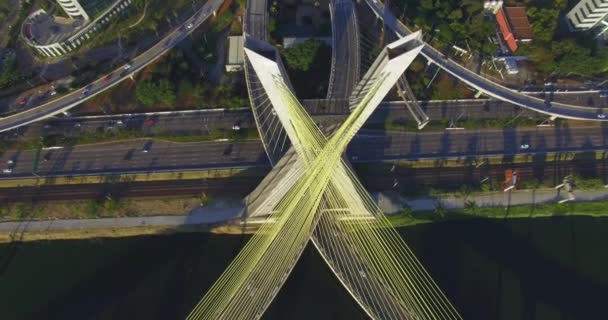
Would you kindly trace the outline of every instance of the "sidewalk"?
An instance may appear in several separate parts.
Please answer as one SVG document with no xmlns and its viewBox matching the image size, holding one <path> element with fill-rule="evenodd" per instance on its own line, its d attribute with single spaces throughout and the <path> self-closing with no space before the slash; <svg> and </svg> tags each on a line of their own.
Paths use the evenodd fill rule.
<svg viewBox="0 0 608 320">
<path fill-rule="evenodd" d="M 14 233 L 44 231 L 56 231 L 75 230 L 98 229 L 127 228 L 150 226 L 175 226 L 205 224 L 211 224 L 231 220 L 239 217 L 243 207 L 241 200 L 221 199 L 208 206 L 198 208 L 185 215 L 164 216 L 128 217 L 88 219 L 47 220 L 41 221 L 24 221 L 4 222 L 0 223 L 0 233 Z"/>
<path fill-rule="evenodd" d="M 466 198 L 466 201 L 474 201 L 480 207 L 501 207 L 530 204 L 555 203 L 562 200 L 568 199 L 568 194 L 564 191 L 560 191 L 553 189 L 538 189 L 534 190 L 515 190 L 511 192 L 497 192 L 473 193 Z M 436 202 L 440 202 L 447 209 L 460 209 L 464 207 L 465 198 L 456 193 L 453 194 L 441 194 L 437 198 L 429 197 L 410 199 L 383 194 L 379 196 L 375 193 L 373 197 L 384 212 L 389 214 L 398 212 L 401 208 L 403 204 L 407 204 L 414 211 L 427 211 L 434 210 Z M 608 200 L 608 190 L 577 190 L 573 193 L 577 202 Z"/>
<path fill-rule="evenodd" d="M 165 227 L 219 223 L 239 218 L 244 207 L 242 202 L 238 199 L 217 199 L 213 204 L 198 208 L 184 215 L 164 216 L 128 217 L 89 219 L 80 219 L 4 222 L 0 223 L 0 233 L 18 233 L 27 232 L 124 228 L 130 228 L 148 226 Z M 568 198 L 566 194 L 553 189 L 542 189 L 538 190 L 518 190 L 511 192 L 499 192 L 472 194 L 466 199 L 474 201 L 481 207 L 498 207 L 510 205 L 553 203 Z M 413 199 L 405 199 L 396 194 L 386 193 L 373 193 L 372 197 L 382 210 L 388 214 L 399 212 L 403 204 L 407 204 L 415 211 L 429 211 L 435 209 L 435 203 L 439 200 L 447 209 L 458 209 L 464 207 L 464 199 L 456 194 L 450 194 L 440 195 L 437 199 L 428 197 Z M 575 191 L 576 201 L 595 201 L 608 199 L 608 190 Z"/>
</svg>

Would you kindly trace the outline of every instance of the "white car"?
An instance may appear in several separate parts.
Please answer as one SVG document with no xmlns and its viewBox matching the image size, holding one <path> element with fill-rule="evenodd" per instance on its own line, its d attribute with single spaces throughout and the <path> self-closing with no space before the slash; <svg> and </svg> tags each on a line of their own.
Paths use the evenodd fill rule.
<svg viewBox="0 0 608 320">
<path fill-rule="evenodd" d="M 125 70 L 129 70 L 132 66 L 133 65 L 129 63 L 127 64 L 122 68 Z"/>
<path fill-rule="evenodd" d="M 49 96 L 53 96 L 57 94 L 58 93 L 54 90 L 52 92 L 51 90 L 49 94 L 51 95 Z"/>
<path fill-rule="evenodd" d="M 12 173 L 12 169 L 10 168 L 5 168 L 7 169 L 3 169 L 3 173 L 5 174 L 9 174 Z"/>
<path fill-rule="evenodd" d="M 521 144 L 520 147 L 520 149 L 525 150 L 530 148 L 530 145 L 526 143 L 525 144 Z"/>
<path fill-rule="evenodd" d="M 600 119 L 606 119 L 606 114 L 597 114 L 597 118 Z"/>
<path fill-rule="evenodd" d="M 193 28 L 193 24 L 192 23 L 188 23 L 190 24 L 187 24 L 186 28 L 188 29 L 192 29 Z"/>
</svg>

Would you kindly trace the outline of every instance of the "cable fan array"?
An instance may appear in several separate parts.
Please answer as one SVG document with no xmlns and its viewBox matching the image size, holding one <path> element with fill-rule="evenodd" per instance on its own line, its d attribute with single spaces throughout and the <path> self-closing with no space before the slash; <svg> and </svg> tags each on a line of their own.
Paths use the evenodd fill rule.
<svg viewBox="0 0 608 320">
<path fill-rule="evenodd" d="M 260 79 L 262 85 L 275 93 L 275 109 L 299 157 L 287 180 L 294 179 L 267 219 L 191 313 L 187 319 L 259 319 L 285 282 L 310 238 L 340 280 L 371 317 L 383 319 L 461 319 L 458 314 L 399 235 L 391 226 L 360 183 L 342 155 L 348 144 L 378 104 L 371 98 L 385 95 L 383 83 L 388 78 L 388 74 L 379 74 L 366 94 L 343 124 L 327 139 L 290 91 L 279 72 Z M 267 61 L 249 50 L 247 54 L 261 61 Z"/>
</svg>

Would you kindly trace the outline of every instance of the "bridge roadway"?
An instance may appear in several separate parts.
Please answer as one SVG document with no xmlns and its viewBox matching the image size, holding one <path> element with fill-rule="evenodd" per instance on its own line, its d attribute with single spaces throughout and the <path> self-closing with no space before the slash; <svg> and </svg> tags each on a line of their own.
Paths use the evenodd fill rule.
<svg viewBox="0 0 608 320">
<path fill-rule="evenodd" d="M 101 77 L 91 83 L 87 86 L 31 109 L 0 119 L 0 132 L 5 131 L 37 121 L 41 120 L 66 111 L 102 92 L 116 85 L 122 81 L 131 77 L 136 72 L 142 69 L 168 51 L 188 35 L 216 12 L 224 1 L 222 0 L 209 0 L 192 16 L 152 47 L 130 61 L 131 67 L 127 70 L 122 66 L 108 74 Z M 108 83 L 103 80 L 106 76 L 111 77 Z M 193 24 L 193 28 L 186 28 L 189 23 Z M 85 90 L 89 90 L 87 94 L 84 94 Z"/>
<path fill-rule="evenodd" d="M 353 0 L 332 0 L 330 4 L 332 31 L 332 62 L 327 97 L 329 99 L 348 99 L 359 79 L 359 40 L 357 19 Z"/>
<path fill-rule="evenodd" d="M 388 161 L 402 159 L 436 159 L 454 157 L 470 157 L 496 155 L 535 154 L 543 154 L 549 152 L 571 152 L 602 151 L 608 149 L 608 127 L 591 127 L 549 128 L 527 128 L 496 130 L 455 130 L 449 131 L 408 133 L 372 131 L 368 130 L 361 131 L 351 143 L 347 151 L 348 158 L 353 162 L 367 162 Z M 236 142 L 222 141 L 187 143 L 174 143 L 144 139 L 138 139 L 121 142 L 117 142 L 42 150 L 36 174 L 41 176 L 64 175 L 109 174 L 161 171 L 181 171 L 211 168 L 261 167 L 270 166 L 260 140 L 245 140 Z M 8 167 L 7 161 L 12 160 L 15 162 L 12 174 L 0 174 L 1 178 L 31 177 L 35 162 L 36 153 L 33 149 L 23 151 L 7 151 L 0 156 L 0 170 Z M 142 151 L 148 142 L 149 152 Z M 521 144 L 528 144 L 528 148 L 522 149 Z"/>
<path fill-rule="evenodd" d="M 150 135 L 161 134 L 204 134 L 214 129 L 231 130 L 234 125 L 244 128 L 255 128 L 255 123 L 251 109 L 247 108 L 239 109 L 220 109 L 167 112 L 160 112 L 74 117 L 67 118 L 61 117 L 50 118 L 45 121 L 33 123 L 27 126 L 20 127 L 17 131 L 20 135 L 31 137 L 45 136 L 56 134 L 67 136 L 85 132 L 92 133 L 120 128 L 121 129 L 142 130 Z M 419 101 L 423 110 L 434 119 L 505 119 L 520 117 L 532 118 L 541 120 L 545 119 L 543 115 L 502 101 L 486 99 L 470 100 L 436 101 Z M 329 107 L 324 107 L 326 100 L 302 100 L 303 105 L 317 122 L 326 124 L 342 122 L 348 114 L 348 100 L 344 100 L 343 106 L 338 106 L 341 100 L 333 100 Z M 367 124 L 381 124 L 389 119 L 413 121 L 412 117 L 402 101 L 383 102 L 369 119 Z M 154 125 L 147 124 L 148 120 L 154 120 Z"/>
<path fill-rule="evenodd" d="M 597 107 L 584 107 L 554 102 L 533 97 L 507 88 L 483 77 L 465 68 L 456 62 L 452 60 L 427 43 L 422 50 L 421 55 L 455 77 L 476 89 L 491 97 L 530 109 L 553 117 L 582 120 L 608 121 L 608 116 L 605 116 L 603 110 Z M 400 37 L 408 35 L 412 32 L 392 14 L 390 8 L 386 8 L 382 2 L 377 0 L 365 0 L 366 3 L 377 16 L 382 18 L 385 24 Z"/>
</svg>

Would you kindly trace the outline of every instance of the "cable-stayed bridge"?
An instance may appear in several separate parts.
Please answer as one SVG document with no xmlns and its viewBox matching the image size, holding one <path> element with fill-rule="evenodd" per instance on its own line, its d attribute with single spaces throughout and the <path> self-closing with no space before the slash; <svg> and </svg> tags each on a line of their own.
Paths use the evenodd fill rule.
<svg viewBox="0 0 608 320">
<path fill-rule="evenodd" d="M 259 318 L 275 296 L 295 265 L 310 238 L 336 276 L 370 317 L 381 319 L 459 319 L 459 315 L 381 212 L 361 185 L 343 155 L 346 146 L 395 84 L 422 49 L 420 33 L 415 33 L 386 46 L 356 87 L 356 100 L 351 101 L 351 115 L 328 138 L 308 115 L 292 92 L 275 49 L 260 44 L 260 40 L 246 41 L 247 78 L 251 93 L 257 94 L 251 100 L 255 108 L 271 108 L 253 113 L 255 117 L 271 115 L 281 125 L 280 132 L 288 137 L 291 147 L 260 186 L 248 199 L 247 219 L 262 219 L 261 227 L 238 256 L 190 314 L 191 319 L 215 318 L 242 319 Z M 261 126 L 259 132 L 268 134 L 266 150 L 276 150 L 279 140 L 273 138 L 269 127 Z M 259 125 L 271 120 L 257 120 Z"/>
</svg>

